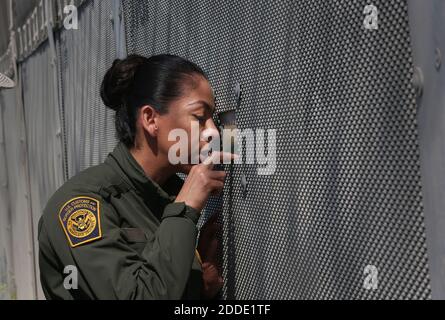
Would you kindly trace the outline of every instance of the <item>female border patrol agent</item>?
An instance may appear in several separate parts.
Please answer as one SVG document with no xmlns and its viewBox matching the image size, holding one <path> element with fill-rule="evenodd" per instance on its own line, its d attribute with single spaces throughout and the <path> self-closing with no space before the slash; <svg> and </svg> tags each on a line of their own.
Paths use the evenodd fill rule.
<svg viewBox="0 0 445 320">
<path fill-rule="evenodd" d="M 195 247 L 198 232 L 196 224 L 209 195 L 221 192 L 225 177 L 224 171 L 215 171 L 209 160 L 194 166 L 186 163 L 174 165 L 168 160 L 169 149 L 175 142 L 169 141 L 168 134 L 172 129 L 181 128 L 190 134 L 192 121 L 197 121 L 201 132 L 208 129 L 216 130 L 212 117 L 215 99 L 207 77 L 201 69 L 193 63 L 173 55 L 159 55 L 148 58 L 132 55 L 123 60 L 116 60 L 106 74 L 101 87 L 101 96 L 106 106 L 116 111 L 115 122 L 119 143 L 102 164 L 86 169 L 66 182 L 50 199 L 39 222 L 39 264 L 43 289 L 47 299 L 213 299 L 222 286 L 222 279 L 216 266 L 214 233 L 218 225 L 207 223 L 202 233 L 197 251 Z M 185 182 L 177 176 L 177 172 L 189 174 Z M 222 157 L 223 153 L 213 152 L 212 157 Z M 78 282 L 73 286 L 73 275 Z M 67 284 L 67 275 L 72 276 Z"/>
</svg>

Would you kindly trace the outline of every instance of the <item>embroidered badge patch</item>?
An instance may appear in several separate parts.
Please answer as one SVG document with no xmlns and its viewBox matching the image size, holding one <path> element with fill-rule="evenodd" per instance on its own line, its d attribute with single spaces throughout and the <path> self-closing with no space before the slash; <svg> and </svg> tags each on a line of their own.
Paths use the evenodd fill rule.
<svg viewBox="0 0 445 320">
<path fill-rule="evenodd" d="M 75 247 L 101 238 L 100 215 L 99 200 L 83 196 L 74 198 L 65 203 L 59 212 L 59 219 L 71 246 Z"/>
</svg>

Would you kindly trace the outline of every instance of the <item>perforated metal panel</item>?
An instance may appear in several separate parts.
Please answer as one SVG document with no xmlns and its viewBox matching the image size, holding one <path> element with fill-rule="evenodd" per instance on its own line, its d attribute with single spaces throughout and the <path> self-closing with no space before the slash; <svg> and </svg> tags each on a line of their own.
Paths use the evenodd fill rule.
<svg viewBox="0 0 445 320">
<path fill-rule="evenodd" d="M 57 36 L 57 40 L 61 79 L 60 96 L 63 104 L 62 113 L 64 125 L 66 169 L 70 177 L 91 166 L 101 163 L 117 143 L 113 118 L 114 112 L 103 105 L 100 96 L 100 86 L 105 73 L 116 57 L 115 37 L 113 33 L 112 12 L 112 1 L 87 1 L 79 9 L 79 30 L 62 30 Z"/>
<path fill-rule="evenodd" d="M 371 1 L 379 10 L 379 30 L 366 30 L 363 25 L 365 1 L 154 1 L 124 0 L 128 52 L 148 55 L 168 52 L 186 57 L 197 63 L 208 72 L 217 95 L 218 112 L 236 107 L 233 89 L 237 81 L 241 84 L 243 100 L 236 112 L 239 129 L 277 129 L 277 168 L 273 175 L 263 176 L 257 175 L 257 165 L 234 165 L 222 196 L 223 247 L 222 260 L 225 282 L 222 298 L 246 299 L 351 298 L 385 299 L 400 298 L 430 298 L 430 293 L 418 153 L 415 94 L 411 81 L 413 73 L 406 1 Z M 370 291 L 364 288 L 364 269 L 368 264 L 378 268 L 378 288 Z M 221 205 L 213 198 L 206 211 L 214 211 Z M 244 176 L 247 183 L 247 191 L 240 184 Z"/>
</svg>

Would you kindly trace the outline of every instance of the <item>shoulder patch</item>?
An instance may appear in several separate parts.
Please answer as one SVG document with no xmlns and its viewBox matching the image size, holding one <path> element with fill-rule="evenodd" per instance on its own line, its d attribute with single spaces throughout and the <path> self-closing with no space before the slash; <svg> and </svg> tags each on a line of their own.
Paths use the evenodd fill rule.
<svg viewBox="0 0 445 320">
<path fill-rule="evenodd" d="M 72 248 L 101 238 L 102 236 L 100 222 L 100 206 L 98 200 L 84 196 L 73 198 L 65 203 L 59 211 L 59 220 Z"/>
</svg>

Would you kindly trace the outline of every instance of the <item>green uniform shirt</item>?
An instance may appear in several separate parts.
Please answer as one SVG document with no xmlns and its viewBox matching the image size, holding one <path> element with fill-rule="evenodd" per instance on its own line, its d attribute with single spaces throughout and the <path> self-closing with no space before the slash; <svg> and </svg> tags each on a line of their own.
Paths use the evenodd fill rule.
<svg viewBox="0 0 445 320">
<path fill-rule="evenodd" d="M 119 143 L 102 164 L 86 169 L 66 182 L 49 200 L 40 219 L 38 232 L 40 273 L 43 290 L 47 299 L 199 299 L 202 286 L 202 272 L 199 256 L 195 250 L 198 231 L 196 225 L 199 218 L 199 212 L 183 203 L 174 203 L 175 198 L 182 186 L 183 180 L 176 175 L 169 179 L 162 188 L 148 177 L 123 143 Z M 67 266 L 76 266 L 78 283 L 77 289 L 66 289 L 67 276 L 75 274 Z"/>
</svg>

